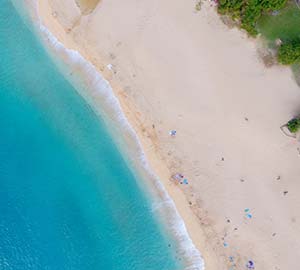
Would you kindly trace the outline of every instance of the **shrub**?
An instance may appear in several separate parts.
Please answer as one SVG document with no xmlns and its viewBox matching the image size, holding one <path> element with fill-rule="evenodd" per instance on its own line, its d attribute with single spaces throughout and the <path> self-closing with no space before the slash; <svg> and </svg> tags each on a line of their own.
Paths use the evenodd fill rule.
<svg viewBox="0 0 300 270">
<path fill-rule="evenodd" d="M 300 127 L 300 119 L 298 118 L 294 118 L 292 119 L 287 123 L 287 127 L 291 133 L 297 133 L 295 132 L 299 131 Z"/>
<path fill-rule="evenodd" d="M 295 42 L 291 42 L 283 43 L 280 47 L 278 51 L 278 59 L 279 63 L 286 65 L 294 64 L 295 63 L 300 62 L 300 41 L 293 41 Z"/>
<path fill-rule="evenodd" d="M 262 3 L 261 4 L 264 9 L 264 10 L 269 11 L 279 10 L 280 9 L 284 7 L 287 1 L 285 0 L 264 0 L 260 2 Z"/>
<path fill-rule="evenodd" d="M 257 22 L 264 12 L 267 12 L 277 10 L 283 8 L 287 1 L 288 0 L 220 0 L 218 7 L 218 13 L 225 15 L 229 15 L 233 19 L 237 19 L 240 23 L 242 28 L 246 30 L 250 35 L 255 36 L 258 34 L 256 27 Z"/>
</svg>

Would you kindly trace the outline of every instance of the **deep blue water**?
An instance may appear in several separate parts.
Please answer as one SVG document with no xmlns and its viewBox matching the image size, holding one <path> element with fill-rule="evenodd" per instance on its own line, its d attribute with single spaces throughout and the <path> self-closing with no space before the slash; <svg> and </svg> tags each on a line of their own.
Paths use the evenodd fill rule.
<svg viewBox="0 0 300 270">
<path fill-rule="evenodd" d="M 152 212 L 150 203 L 137 184 L 140 179 L 136 179 L 124 161 L 125 157 L 120 154 L 103 123 L 58 71 L 37 39 L 23 22 L 9 0 L 0 0 L 0 232 L 0 270 L 26 270 L 30 269 L 47 270 L 134 270 L 171 270 L 180 269 L 173 248 L 169 247 L 170 239 L 164 236 L 156 218 Z"/>
</svg>

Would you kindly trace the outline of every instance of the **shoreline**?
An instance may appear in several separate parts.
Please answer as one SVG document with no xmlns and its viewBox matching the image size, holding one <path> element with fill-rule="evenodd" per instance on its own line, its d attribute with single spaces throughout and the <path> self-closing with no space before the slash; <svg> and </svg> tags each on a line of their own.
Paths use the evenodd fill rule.
<svg viewBox="0 0 300 270">
<path fill-rule="evenodd" d="M 76 52 L 65 48 L 50 32 L 36 21 L 32 22 L 28 10 L 19 1 L 16 7 L 9 1 L 5 1 L 1 16 L 1 56 L 8 69 L 2 72 L 2 109 L 8 128 L 3 130 L 3 146 L 17 146 L 9 157 L 1 152 L 1 157 L 7 169 L 3 175 L 3 187 L 8 196 L 3 198 L 4 213 L 3 220 L 4 227 L 10 228 L 8 233 L 4 235 L 4 247 L 1 253 L 5 260 L 5 265 L 18 268 L 18 266 L 58 269 L 63 268 L 92 269 L 146 268 L 150 270 L 157 269 L 184 269 L 186 257 L 199 254 L 190 254 L 191 246 L 181 219 L 176 216 L 176 212 L 169 213 L 172 232 L 188 245 L 188 249 L 178 247 L 177 242 L 159 219 L 157 213 L 168 206 L 172 211 L 173 203 L 169 197 L 163 202 L 158 198 L 153 199 L 138 186 L 143 186 L 144 178 L 137 178 L 133 166 L 127 166 L 126 162 L 130 157 L 122 154 L 105 121 L 106 116 L 96 114 L 108 103 L 116 115 L 116 122 L 111 124 L 120 127 L 121 134 L 113 134 L 120 138 L 132 129 L 124 116 L 117 100 L 108 84 L 94 68 Z M 87 93 L 92 94 L 94 90 L 101 98 L 102 102 L 97 110 L 84 100 Z M 22 171 L 17 175 L 14 169 L 16 164 L 23 164 L 28 170 L 25 183 L 19 180 L 24 178 Z M 89 84 L 87 90 L 80 78 L 83 74 Z M 24 155 L 18 155 L 18 149 L 28 157 L 24 164 Z M 62 61 L 59 56 L 67 56 L 69 61 Z M 140 156 L 131 157 L 143 161 L 142 151 Z M 189 269 L 196 269 L 195 265 L 189 264 Z M 28 124 L 24 132 L 24 121 Z M 48 253 L 53 259 L 47 260 Z M 20 135 L 24 139 L 19 142 Z M 6 21 L 6 14 L 10 15 Z M 81 75 L 80 68 L 84 71 Z M 82 91 L 86 91 L 82 97 Z"/>
<path fill-rule="evenodd" d="M 188 188 L 179 188 L 169 180 L 171 175 L 177 172 L 182 172 L 192 179 L 197 177 L 198 169 L 194 172 L 194 169 L 178 156 L 185 157 L 190 162 L 197 161 L 195 156 L 189 157 L 190 153 L 183 151 L 179 144 L 186 146 L 185 142 L 189 137 L 188 131 L 183 141 L 178 134 L 177 139 L 170 142 L 170 137 L 161 133 L 167 133 L 177 123 L 169 119 L 164 118 L 170 122 L 161 124 L 155 121 L 155 128 L 151 128 L 152 118 L 152 113 L 148 116 L 140 109 L 144 101 L 136 100 L 133 92 L 123 90 L 127 83 L 132 88 L 136 85 L 126 81 L 126 78 L 114 78 L 120 74 L 126 77 L 126 63 L 119 62 L 112 65 L 113 69 L 111 70 L 106 67 L 109 60 L 114 62 L 113 56 L 107 56 L 102 59 L 101 55 L 96 55 L 99 50 L 89 55 L 90 49 L 81 29 L 72 33 L 62 27 L 61 23 L 67 23 L 62 20 L 58 22 L 59 13 L 54 15 L 48 5 L 48 1 L 43 1 L 41 10 L 42 12 L 42 19 L 59 40 L 67 47 L 78 51 L 82 54 L 84 58 L 91 62 L 110 83 L 114 92 L 117 97 L 126 116 L 129 122 L 133 127 L 138 136 L 139 140 L 151 166 L 162 182 L 168 193 L 174 201 L 178 211 L 185 222 L 188 232 L 197 248 L 199 249 L 205 261 L 206 269 L 226 269 L 226 265 L 231 266 L 228 257 L 232 254 L 236 257 L 237 269 L 241 269 L 247 260 L 254 258 L 256 265 L 262 267 L 267 267 L 269 260 L 272 261 L 272 255 L 268 249 L 272 243 L 268 240 L 267 246 L 258 246 L 252 242 L 261 240 L 260 230 L 265 234 L 270 229 L 265 220 L 263 224 L 257 223 L 255 230 L 247 228 L 249 222 L 239 217 L 244 208 L 252 205 L 256 215 L 262 219 L 262 213 L 259 213 L 258 205 L 263 201 L 263 198 L 258 197 L 257 205 L 250 198 L 243 198 L 236 194 L 246 194 L 243 188 L 236 187 L 235 182 L 236 193 L 230 193 L 226 183 L 219 183 L 220 189 L 215 188 L 210 191 L 210 183 L 206 181 L 202 181 L 203 188 L 194 185 Z M 257 134 L 250 131 L 251 136 L 259 136 L 253 140 L 255 149 L 258 145 L 257 138 L 262 137 L 268 151 L 273 155 L 283 154 L 293 164 L 298 164 L 296 159 L 291 160 L 295 146 L 290 144 L 275 131 L 275 129 L 261 131 L 262 123 L 258 122 L 253 128 Z M 221 178 L 226 179 L 232 178 L 231 172 L 234 167 L 229 169 L 228 173 L 222 169 L 223 155 L 230 159 L 234 159 L 234 155 L 225 148 L 216 150 L 221 153 L 220 160 L 213 161 L 219 169 L 217 174 L 207 173 L 204 168 L 206 163 L 203 159 L 200 159 L 204 165 L 200 165 L 201 168 L 200 177 L 209 179 L 218 178 L 218 174 Z M 260 181 L 250 183 L 254 186 L 247 186 L 249 192 L 253 193 L 258 188 L 262 188 L 259 176 L 256 171 L 251 171 L 256 167 L 248 168 L 243 163 L 256 163 L 258 158 L 254 157 L 254 159 L 246 160 L 241 159 L 242 163 L 237 163 L 243 170 L 236 168 L 241 178 L 251 178 L 256 177 Z M 231 35 L 235 42 L 241 39 L 247 39 L 238 48 L 242 54 L 244 52 L 242 46 L 246 46 L 245 53 L 252 52 L 256 46 L 257 42 L 249 41 L 244 34 L 233 28 Z M 287 80 L 289 72 L 285 69 L 280 67 L 275 67 L 269 72 L 273 77 L 276 73 L 279 78 L 276 83 L 281 82 L 289 87 L 293 87 L 291 82 Z M 250 74 L 255 79 L 260 76 L 267 78 L 268 70 L 258 67 L 255 59 L 255 64 L 250 62 L 251 67 Z M 231 230 L 225 220 L 232 220 L 250 236 L 245 236 L 245 233 L 229 233 Z M 209 193 L 207 196 L 216 196 L 216 200 L 217 204 L 226 205 L 224 213 L 220 214 L 220 211 L 217 209 L 218 205 L 214 205 L 213 200 L 201 194 L 202 189 Z M 274 198 L 273 188 L 269 188 L 270 184 L 266 182 L 264 190 L 268 189 L 267 198 L 276 205 L 280 199 Z M 281 113 L 280 119 L 271 120 L 272 127 L 278 125 L 278 122 L 283 121 L 288 113 L 289 109 L 281 109 L 277 114 Z M 228 196 L 233 196 L 237 197 L 235 204 L 243 203 L 238 210 L 235 205 L 228 205 L 224 200 L 228 200 Z M 282 169 L 283 173 L 279 170 L 275 169 L 265 174 L 269 177 L 276 177 L 276 174 L 287 174 L 286 169 Z M 247 114 L 251 115 L 254 120 L 264 112 L 260 107 L 256 108 L 259 112 L 257 116 L 251 111 L 251 108 L 246 107 Z M 215 17 L 208 11 L 204 8 L 204 13 L 207 19 L 211 24 L 215 23 Z M 296 102 L 295 97 L 300 97 L 296 92 L 296 87 L 290 91 L 292 94 L 290 98 L 294 95 L 294 103 L 292 103 L 291 110 L 297 107 L 298 102 Z M 239 135 L 232 138 L 225 136 L 225 143 L 230 147 L 234 143 L 234 139 L 240 140 Z M 88 19 L 92 19 L 97 16 L 91 13 L 91 17 L 80 17 L 80 21 L 75 24 L 85 24 Z M 247 148 L 243 149 L 232 149 L 237 156 L 244 155 L 243 151 L 250 152 Z M 287 154 L 276 151 L 278 140 L 282 148 L 286 148 Z M 230 248 L 224 249 L 223 244 L 225 236 L 229 238 Z M 240 136 L 247 138 L 247 129 L 243 127 Z M 225 32 L 223 28 L 217 23 L 216 27 L 211 29 Z M 288 95 L 282 97 L 287 103 L 291 104 Z M 212 62 L 217 62 L 217 56 L 210 55 Z M 265 104 L 270 107 L 273 114 L 275 114 L 271 102 Z M 258 257 L 260 250 L 265 258 L 261 259 Z M 230 249 L 232 245 L 236 246 L 238 251 Z M 140 61 L 152 61 L 146 57 Z M 296 175 L 297 169 L 288 175 Z M 274 215 L 273 210 L 265 216 Z M 243 102 L 243 97 L 238 95 L 238 99 Z M 233 118 L 237 117 L 230 112 L 227 112 Z M 262 94 L 261 97 L 264 101 L 267 96 Z M 239 242 L 243 242 L 246 246 L 239 246 Z M 226 39 L 226 33 L 219 35 Z M 259 71 L 253 71 L 253 67 L 259 68 Z M 165 106 L 167 98 L 161 101 Z M 282 209 L 279 216 L 283 215 L 284 209 Z M 265 84 L 268 79 L 261 79 Z M 244 92 L 246 96 L 251 98 L 248 93 Z M 269 142 L 265 141 L 265 137 L 269 138 Z M 271 162 L 267 166 L 274 167 Z M 179 134 L 185 131 L 181 128 Z M 136 69 L 137 76 L 141 75 Z M 226 103 L 226 96 L 222 97 Z M 174 96 L 173 102 L 177 103 Z M 211 87 L 205 83 L 205 87 Z M 168 157 L 170 151 L 172 157 Z M 275 137 L 271 135 L 276 132 Z M 205 135 L 203 139 L 206 144 Z M 278 100 L 277 105 L 281 106 Z M 267 83 L 271 83 L 270 78 Z M 146 96 L 146 91 L 142 93 Z M 198 142 L 194 141 L 198 147 Z M 234 184 L 230 182 L 230 187 Z M 233 105 L 239 110 L 238 106 Z M 252 87 L 258 87 L 253 84 Z M 243 117 L 248 119 L 247 115 Z M 98 12 L 101 7 L 96 10 Z M 214 46 L 213 42 L 210 46 Z M 186 57 L 190 57 L 188 53 Z M 204 59 L 208 65 L 210 64 Z M 220 102 L 219 106 L 223 106 Z M 211 154 L 206 152 L 208 156 Z M 251 236 L 254 240 L 250 240 Z M 270 265 L 274 264 L 270 261 Z M 211 202 L 212 206 L 208 205 Z M 155 48 L 148 48 L 152 50 Z M 82 35 L 83 39 L 79 36 Z M 266 120 L 270 121 L 267 117 Z M 295 203 L 299 202 L 294 200 Z"/>
<path fill-rule="evenodd" d="M 163 229 L 167 231 L 175 241 L 181 255 L 185 259 L 187 264 L 185 269 L 193 269 L 200 270 L 204 269 L 204 262 L 202 258 L 197 245 L 197 250 L 194 246 L 195 242 L 190 240 L 190 234 L 187 230 L 186 225 L 177 206 L 175 206 L 174 197 L 169 195 L 170 191 L 175 194 L 176 201 L 182 204 L 181 211 L 185 213 L 193 215 L 192 212 L 189 213 L 189 208 L 185 209 L 186 199 L 177 189 L 170 185 L 168 181 L 165 182 L 160 180 L 159 176 L 163 175 L 167 181 L 170 177 L 170 171 L 157 163 L 156 171 L 152 169 L 152 164 L 149 160 L 149 156 L 154 155 L 153 159 L 156 163 L 157 160 L 162 161 L 162 159 L 156 157 L 157 153 L 148 152 L 147 149 L 152 149 L 152 141 L 145 140 L 136 127 L 132 127 L 132 123 L 137 121 L 133 118 L 128 118 L 128 116 L 124 111 L 123 106 L 120 107 L 119 98 L 113 90 L 114 90 L 110 85 L 110 80 L 106 81 L 101 70 L 98 69 L 81 55 L 75 43 L 70 40 L 63 38 L 64 34 L 60 31 L 59 27 L 55 29 L 58 36 L 54 35 L 48 28 L 43 25 L 41 19 L 37 19 L 40 25 L 38 26 L 43 35 L 50 54 L 55 58 L 58 56 L 63 63 L 63 65 L 72 66 L 71 75 L 74 72 L 80 74 L 81 78 L 77 80 L 81 82 L 84 86 L 79 86 L 79 88 L 85 88 L 85 92 L 79 91 L 79 94 L 94 108 L 96 113 L 101 115 L 110 120 L 104 120 L 110 122 L 121 123 L 122 127 L 116 129 L 129 134 L 123 136 L 121 140 L 113 136 L 119 146 L 124 143 L 127 144 L 119 150 L 130 156 L 133 169 L 137 171 L 138 176 L 149 179 L 154 182 L 142 184 L 142 189 L 149 188 L 151 189 L 144 192 L 154 193 L 158 198 L 153 200 L 153 204 L 158 199 L 159 209 L 153 211 L 158 212 L 158 216 L 164 224 Z M 109 101 L 107 107 L 99 111 L 99 104 L 103 104 L 103 99 L 100 103 L 92 98 L 103 98 L 105 95 L 92 92 L 101 89 L 103 82 L 106 86 L 103 88 L 111 88 L 113 96 L 108 98 Z M 197 220 L 196 219 L 189 222 L 191 227 L 196 229 Z M 100 74 L 95 77 L 100 77 L 100 82 L 101 86 L 98 86 L 98 81 L 92 74 L 96 72 Z M 66 78 L 77 88 L 76 81 L 71 78 Z M 133 150 L 125 150 L 130 146 L 137 149 Z M 167 220 L 165 214 L 174 221 Z M 141 156 L 136 160 L 132 157 L 137 156 Z M 86 78 L 85 74 L 92 72 Z M 109 104 L 111 102 L 116 103 L 116 105 Z M 170 188 L 165 188 L 166 183 Z M 63 75 L 68 77 L 68 73 Z M 121 115 L 117 115 L 120 110 Z M 73 56 L 68 55 L 71 52 Z M 87 63 L 80 64 L 83 61 Z M 112 114 L 108 115 L 110 110 Z M 202 239 L 200 238 L 201 243 L 203 243 Z M 39 17 L 39 13 L 35 14 Z M 73 62 L 75 58 L 79 58 Z M 88 84 L 96 84 L 91 86 Z M 75 62 L 78 62 L 74 67 Z M 59 35 L 61 39 L 57 38 Z"/>
<path fill-rule="evenodd" d="M 153 173 L 149 166 L 142 147 L 135 131 L 130 124 L 125 116 L 116 97 L 112 95 L 115 93 L 107 93 L 107 97 L 109 96 L 109 101 L 108 110 L 112 113 L 108 115 L 107 108 L 98 110 L 99 104 L 90 100 L 93 95 L 89 90 L 96 91 L 106 87 L 112 90 L 109 84 L 93 66 L 78 53 L 75 50 L 79 62 L 84 61 L 83 65 L 80 64 L 82 71 L 76 70 L 76 74 L 81 72 L 83 77 L 91 67 L 92 71 L 91 82 L 95 79 L 93 75 L 97 73 L 96 78 L 100 77 L 100 82 L 98 87 L 98 81 L 95 86 L 84 86 L 86 92 L 80 91 L 76 82 L 71 82 L 79 93 L 90 105 L 96 113 L 105 119 L 104 121 L 109 129 L 115 129 L 110 133 L 114 138 L 120 150 L 126 157 L 130 157 L 129 166 L 134 170 L 134 174 L 138 177 L 148 179 L 146 183 L 139 184 L 144 192 L 151 196 L 155 196 L 155 198 L 151 197 L 150 201 L 154 204 L 153 212 L 158 212 L 158 216 L 163 222 L 163 229 L 168 230 L 168 234 L 175 239 L 176 245 L 179 249 L 179 252 L 183 258 L 188 257 L 187 262 L 189 262 L 185 269 L 203 270 L 203 262 L 200 254 L 194 249 L 194 245 L 186 231 L 185 225 L 175 206 L 173 201 L 166 191 L 164 187 L 160 182 L 157 175 Z M 52 37 L 52 34 L 43 25 L 41 30 L 48 38 Z M 52 53 L 56 53 L 54 48 L 64 44 L 57 44 L 57 40 L 53 40 L 50 50 L 54 49 Z M 68 66 L 74 64 L 71 60 L 67 59 L 69 55 L 65 55 L 63 62 Z M 126 133 L 126 135 L 123 134 L 121 139 L 116 138 L 116 131 Z M 106 95 L 96 93 L 94 97 L 105 98 Z M 62 47 L 66 54 L 74 50 Z M 115 124 L 121 124 L 121 127 L 114 128 Z M 166 219 L 164 215 L 170 217 L 172 221 Z M 154 207 L 157 202 L 159 204 L 158 208 Z M 89 81 L 89 78 L 84 79 Z M 137 159 L 132 157 L 138 157 Z M 132 148 L 128 150 L 131 146 Z"/>
</svg>

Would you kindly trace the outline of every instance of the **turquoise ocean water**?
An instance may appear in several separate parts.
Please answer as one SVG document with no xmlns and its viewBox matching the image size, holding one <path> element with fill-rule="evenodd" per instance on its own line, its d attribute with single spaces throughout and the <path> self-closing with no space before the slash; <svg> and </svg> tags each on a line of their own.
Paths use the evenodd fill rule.
<svg viewBox="0 0 300 270">
<path fill-rule="evenodd" d="M 67 80 L 62 76 L 45 51 L 36 36 L 27 28 L 9 0 L 0 0 L 0 195 L 0 270 L 134 270 L 171 270 L 182 269 L 182 262 L 178 259 L 172 240 L 165 234 L 152 210 L 151 203 L 138 184 L 136 178 L 124 160 L 102 121 L 77 93 Z"/>
</svg>

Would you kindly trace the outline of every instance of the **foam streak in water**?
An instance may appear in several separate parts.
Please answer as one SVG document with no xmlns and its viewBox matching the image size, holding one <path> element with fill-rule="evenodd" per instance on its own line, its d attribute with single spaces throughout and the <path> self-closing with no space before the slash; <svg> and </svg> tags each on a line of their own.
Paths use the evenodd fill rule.
<svg viewBox="0 0 300 270">
<path fill-rule="evenodd" d="M 56 55 L 62 56 L 63 61 L 69 66 L 80 72 L 82 79 L 88 86 L 90 94 L 83 91 L 79 91 L 82 96 L 92 105 L 94 110 L 102 117 L 116 128 L 121 129 L 123 134 L 125 133 L 131 137 L 131 140 L 134 140 L 136 157 L 138 157 L 138 166 L 143 168 L 146 172 L 147 178 L 151 180 L 155 186 L 156 193 L 160 195 L 159 199 L 155 198 L 155 203 L 153 203 L 153 211 L 163 215 L 168 215 L 168 218 L 164 218 L 164 221 L 175 238 L 179 246 L 181 254 L 186 260 L 186 270 L 200 270 L 204 269 L 204 262 L 199 251 L 197 250 L 189 236 L 184 223 L 177 210 L 174 203 L 159 180 L 159 179 L 150 168 L 136 133 L 126 118 L 122 110 L 119 102 L 109 84 L 98 71 L 95 66 L 83 58 L 79 52 L 65 48 L 63 44 L 57 40 L 55 36 L 38 20 L 38 30 L 46 43 L 46 46 L 50 47 L 50 53 Z M 101 102 L 103 106 L 96 106 L 93 102 L 93 97 L 101 97 Z"/>
</svg>

